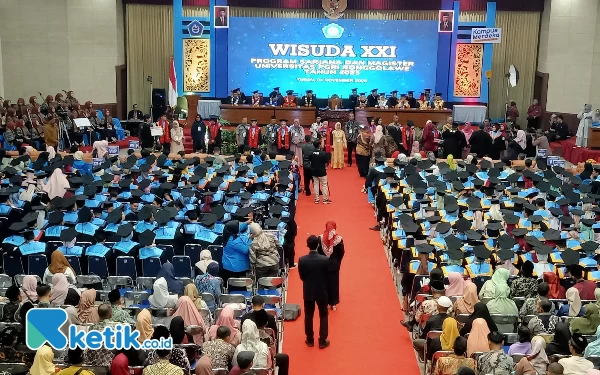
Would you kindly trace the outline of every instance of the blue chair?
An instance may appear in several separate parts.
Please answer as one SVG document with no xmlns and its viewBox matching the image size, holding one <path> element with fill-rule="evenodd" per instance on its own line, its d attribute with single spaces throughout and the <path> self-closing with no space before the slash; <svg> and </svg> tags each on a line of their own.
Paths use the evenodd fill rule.
<svg viewBox="0 0 600 375">
<path fill-rule="evenodd" d="M 118 256 L 116 262 L 116 276 L 121 276 L 129 277 L 133 280 L 136 280 L 137 276 L 136 265 L 135 259 L 130 256 Z"/>
<path fill-rule="evenodd" d="M 96 112 L 97 113 L 97 117 L 99 120 L 103 120 L 104 119 L 104 115 L 102 111 L 103 110 L 97 109 Z"/>
<path fill-rule="evenodd" d="M 28 273 L 32 275 L 36 275 L 42 278 L 48 265 L 46 256 L 42 254 L 37 254 L 33 255 L 29 255 L 28 260 Z"/>
<path fill-rule="evenodd" d="M 77 276 L 78 275 L 82 274 L 81 269 L 81 265 L 80 260 L 78 256 L 70 255 L 65 255 L 66 258 L 73 269 L 73 270 Z"/>
<path fill-rule="evenodd" d="M 88 275 L 97 275 L 102 279 L 106 279 L 109 275 L 107 262 L 105 257 L 93 256 L 88 256 Z"/>
<path fill-rule="evenodd" d="M 174 276 L 178 278 L 187 278 L 192 279 L 192 271 L 190 259 L 188 256 L 174 256 L 173 259 L 174 272 Z"/>
<path fill-rule="evenodd" d="M 117 140 L 121 140 L 125 139 L 125 132 L 120 122 L 120 120 L 114 117 L 113 118 L 113 125 L 115 129 L 116 135 Z"/>
<path fill-rule="evenodd" d="M 16 253 L 12 254 L 4 253 L 3 256 L 4 273 L 11 277 L 13 277 L 19 274 L 24 274 L 24 270 L 21 258 L 21 256 Z"/>
<path fill-rule="evenodd" d="M 253 281 L 251 278 L 229 278 L 227 282 L 227 292 L 231 295 L 242 295 L 248 300 L 252 298 L 253 294 L 252 290 L 247 290 L 248 288 L 252 289 Z M 231 287 L 233 287 L 237 290 L 232 290 Z M 244 288 L 244 290 L 239 290 L 239 288 Z"/>
<path fill-rule="evenodd" d="M 202 250 L 202 246 L 197 244 L 186 244 L 184 247 L 184 255 L 188 256 L 190 259 L 191 264 L 193 265 L 200 261 L 200 253 Z"/>
<path fill-rule="evenodd" d="M 174 252 L 174 247 L 171 245 L 162 244 L 158 244 L 157 247 L 163 250 L 163 255 L 160 257 L 165 260 L 172 263 L 173 256 L 175 255 Z"/>
<path fill-rule="evenodd" d="M 147 258 L 142 260 L 142 273 L 144 277 L 156 277 L 162 266 L 161 261 L 159 258 Z"/>
<path fill-rule="evenodd" d="M 281 295 L 280 291 L 276 288 L 282 288 L 284 281 L 282 277 L 263 277 L 257 280 L 257 294 L 265 296 L 276 296 L 280 297 Z"/>
<path fill-rule="evenodd" d="M 208 249 L 211 253 L 212 259 L 219 263 L 220 264 L 222 264 L 223 250 L 223 246 L 221 245 L 211 245 L 207 247 L 209 248 Z"/>
</svg>

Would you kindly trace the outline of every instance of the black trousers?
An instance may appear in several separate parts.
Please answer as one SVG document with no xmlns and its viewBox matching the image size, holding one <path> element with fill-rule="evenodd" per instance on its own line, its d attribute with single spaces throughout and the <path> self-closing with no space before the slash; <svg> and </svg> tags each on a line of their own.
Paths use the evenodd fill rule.
<svg viewBox="0 0 600 375">
<path fill-rule="evenodd" d="M 314 338 L 313 321 L 315 310 L 315 303 L 318 307 L 320 324 L 319 329 L 319 343 L 323 343 L 327 340 L 328 334 L 328 312 L 327 301 L 304 301 L 305 319 L 305 332 L 308 342 L 314 342 Z"/>
<path fill-rule="evenodd" d="M 243 144 L 241 145 L 236 146 L 238 147 L 238 153 L 242 154 L 244 150 L 245 145 Z"/>
<path fill-rule="evenodd" d="M 285 155 L 289 154 L 290 150 L 291 149 L 285 148 L 278 148 L 278 154 L 281 155 Z"/>
<path fill-rule="evenodd" d="M 303 167 L 303 174 L 304 190 L 306 195 L 311 195 L 310 183 L 312 180 L 312 170 L 311 168 Z"/>
<path fill-rule="evenodd" d="M 355 156 L 356 154 L 356 143 L 352 142 L 347 142 L 348 163 L 350 166 L 354 163 L 352 163 L 352 153 L 354 152 Z M 358 164 L 358 161 L 357 162 Z"/>
<path fill-rule="evenodd" d="M 200 151 L 204 152 L 205 150 L 205 144 L 203 140 L 199 139 L 193 139 L 193 143 L 194 151 Z"/>
<path fill-rule="evenodd" d="M 356 160 L 359 173 L 360 177 L 366 178 L 369 170 L 369 163 L 370 157 L 368 156 L 360 155 L 356 154 Z"/>
<path fill-rule="evenodd" d="M 528 128 L 532 128 L 537 129 L 540 127 L 540 117 L 536 117 L 538 118 L 527 118 Z"/>
</svg>

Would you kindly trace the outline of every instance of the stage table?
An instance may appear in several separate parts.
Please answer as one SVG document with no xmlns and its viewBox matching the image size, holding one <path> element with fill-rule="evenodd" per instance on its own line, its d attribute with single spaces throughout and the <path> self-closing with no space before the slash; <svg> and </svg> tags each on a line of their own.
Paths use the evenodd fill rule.
<svg viewBox="0 0 600 375">
<path fill-rule="evenodd" d="M 487 107 L 479 105 L 454 105 L 453 118 L 454 122 L 463 123 L 470 122 L 474 124 L 479 124 L 483 123 L 486 117 L 487 111 Z"/>
<path fill-rule="evenodd" d="M 197 109 L 197 113 L 200 114 L 202 119 L 208 119 L 212 116 L 221 116 L 220 110 L 221 100 L 198 100 Z M 194 118 L 196 116 L 192 117 L 192 123 Z"/>
<path fill-rule="evenodd" d="M 600 128 L 590 127 L 589 126 L 588 133 L 588 138 L 587 147 L 591 149 L 596 149 L 600 148 Z"/>
<path fill-rule="evenodd" d="M 435 123 L 445 123 L 447 117 L 452 115 L 452 111 L 447 109 L 442 110 L 399 109 L 362 108 L 355 108 L 355 119 L 362 124 L 367 124 L 367 117 L 381 117 L 385 126 L 393 122 L 393 116 L 398 115 L 400 124 L 406 124 L 408 120 L 412 120 L 416 127 L 423 128 L 426 122 L 430 120 Z"/>
<path fill-rule="evenodd" d="M 264 125 L 270 123 L 271 117 L 275 115 L 274 107 L 266 106 L 236 105 L 220 104 L 221 118 L 222 118 L 228 121 L 232 124 L 238 124 L 242 123 L 242 119 L 246 117 L 250 123 L 250 119 L 257 119 L 259 125 Z"/>
<path fill-rule="evenodd" d="M 311 124 L 315 121 L 317 108 L 315 107 L 274 107 L 275 115 L 278 121 L 281 119 L 286 119 L 289 125 L 293 123 L 294 119 L 299 119 L 301 125 L 305 126 Z"/>
<path fill-rule="evenodd" d="M 350 109 L 343 109 L 335 110 L 322 108 L 317 111 L 317 115 L 321 117 L 322 120 L 333 122 L 339 122 L 345 124 L 349 119 L 349 114 L 353 111 Z"/>
</svg>

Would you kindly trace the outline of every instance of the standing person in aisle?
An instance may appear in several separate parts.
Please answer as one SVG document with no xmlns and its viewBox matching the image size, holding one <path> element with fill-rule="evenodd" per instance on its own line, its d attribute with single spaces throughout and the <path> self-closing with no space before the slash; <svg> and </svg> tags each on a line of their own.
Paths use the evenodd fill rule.
<svg viewBox="0 0 600 375">
<path fill-rule="evenodd" d="M 323 196 L 323 203 L 328 204 L 332 203 L 329 198 L 329 191 L 326 167 L 330 160 L 330 156 L 331 155 L 320 149 L 320 142 L 314 139 L 313 144 L 315 150 L 310 157 L 310 160 L 313 178 L 313 185 L 315 192 L 315 204 L 318 204 L 320 199 L 319 194 L 321 192 Z"/>
<path fill-rule="evenodd" d="M 356 154 L 357 140 L 359 133 L 359 124 L 355 120 L 354 112 L 349 113 L 349 119 L 346 123 L 344 129 L 347 142 L 348 166 L 352 166 L 352 153 Z"/>
</svg>

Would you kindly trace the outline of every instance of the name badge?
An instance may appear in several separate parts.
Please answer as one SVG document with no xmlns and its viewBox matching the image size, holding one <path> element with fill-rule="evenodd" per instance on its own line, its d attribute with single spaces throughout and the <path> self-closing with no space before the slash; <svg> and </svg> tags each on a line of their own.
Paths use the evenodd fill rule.
<svg viewBox="0 0 600 375">
<path fill-rule="evenodd" d="M 351 128 L 349 131 L 349 134 L 352 134 L 353 130 Z"/>
</svg>

